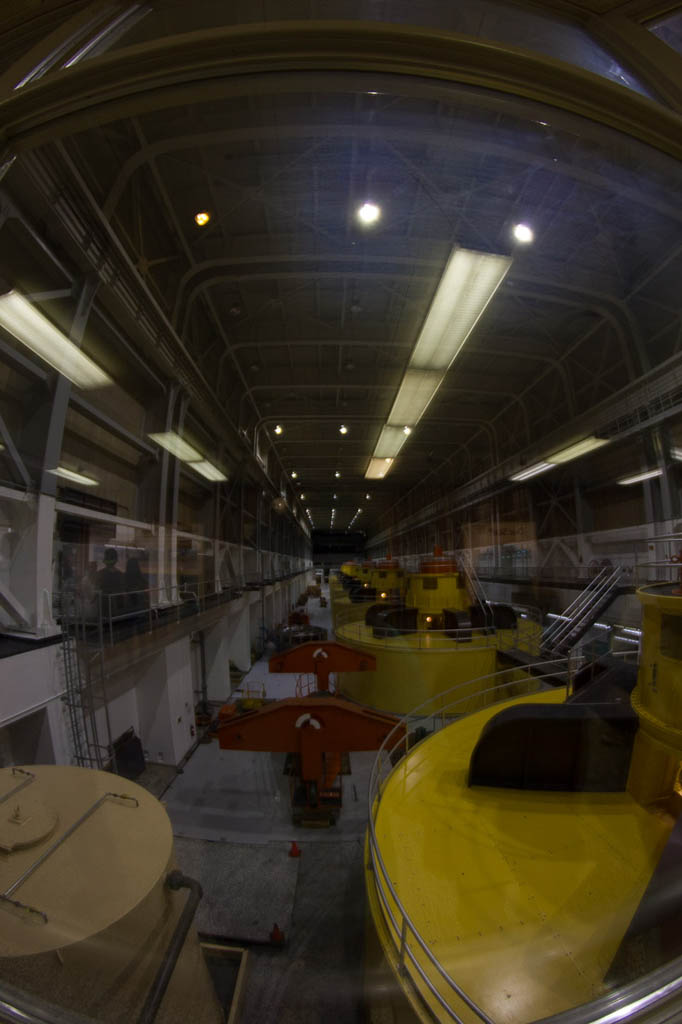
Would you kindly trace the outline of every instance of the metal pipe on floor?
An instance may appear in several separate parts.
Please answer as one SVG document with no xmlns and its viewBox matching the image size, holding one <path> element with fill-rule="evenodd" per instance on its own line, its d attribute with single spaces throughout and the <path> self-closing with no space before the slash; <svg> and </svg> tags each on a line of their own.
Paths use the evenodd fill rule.
<svg viewBox="0 0 682 1024">
<path fill-rule="evenodd" d="M 190 893 L 176 926 L 167 949 L 136 1024 L 150 1024 L 155 1018 L 169 983 L 204 891 L 199 882 L 185 875 L 180 870 L 174 870 L 167 876 L 166 883 L 171 890 L 176 891 L 182 888 L 190 889 Z"/>
</svg>

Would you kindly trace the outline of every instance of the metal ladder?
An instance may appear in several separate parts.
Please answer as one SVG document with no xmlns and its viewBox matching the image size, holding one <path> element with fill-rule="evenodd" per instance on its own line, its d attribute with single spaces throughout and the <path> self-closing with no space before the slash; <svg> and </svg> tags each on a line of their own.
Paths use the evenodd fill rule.
<svg viewBox="0 0 682 1024">
<path fill-rule="evenodd" d="M 562 651 L 566 652 L 572 648 L 593 623 L 599 613 L 610 603 L 620 583 L 622 572 L 621 567 L 604 567 L 598 574 L 564 611 L 560 617 L 556 619 L 543 631 L 541 641 L 541 650 Z"/>
<path fill-rule="evenodd" d="M 103 617 L 100 605 L 95 621 L 87 620 L 80 600 L 62 608 L 61 623 L 63 633 L 62 652 L 64 669 L 65 691 L 62 699 L 68 713 L 70 736 L 74 760 L 79 766 L 97 768 L 109 767 L 116 772 L 116 756 L 112 741 L 108 704 L 104 675 Z M 102 710 L 103 714 L 98 717 L 97 712 Z M 105 733 L 101 737 L 102 725 Z"/>
</svg>

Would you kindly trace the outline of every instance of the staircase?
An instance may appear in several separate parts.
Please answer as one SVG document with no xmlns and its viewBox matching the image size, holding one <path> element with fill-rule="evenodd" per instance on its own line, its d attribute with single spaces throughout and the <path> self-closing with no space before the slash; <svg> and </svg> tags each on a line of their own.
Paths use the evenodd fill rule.
<svg viewBox="0 0 682 1024">
<path fill-rule="evenodd" d="M 473 599 L 480 606 L 484 616 L 486 627 L 493 627 L 493 616 L 485 592 L 471 560 L 469 553 L 465 549 L 460 549 L 455 552 L 457 563 L 466 580 L 469 594 Z"/>
<path fill-rule="evenodd" d="M 600 614 L 613 600 L 621 584 L 622 568 L 605 567 L 598 574 L 564 611 L 560 617 L 556 619 L 543 631 L 541 639 L 541 653 L 567 654 L 578 642 L 594 623 Z"/>
</svg>

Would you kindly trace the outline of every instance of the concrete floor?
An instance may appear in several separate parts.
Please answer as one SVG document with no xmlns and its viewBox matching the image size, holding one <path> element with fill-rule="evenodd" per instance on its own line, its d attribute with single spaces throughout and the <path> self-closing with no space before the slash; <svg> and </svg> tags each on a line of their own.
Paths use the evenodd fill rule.
<svg viewBox="0 0 682 1024">
<path fill-rule="evenodd" d="M 374 753 L 350 754 L 352 775 L 344 778 L 344 805 L 336 827 L 324 829 L 297 828 L 291 824 L 288 777 L 283 775 L 284 755 L 221 751 L 216 742 L 199 746 L 163 796 L 176 835 L 176 855 L 180 867 L 201 880 L 205 895 L 197 915 L 199 932 L 249 946 L 249 970 L 241 1021 L 245 1024 L 338 1024 L 354 1024 L 363 1020 L 361 997 L 364 919 L 363 840 L 367 817 L 367 786 Z M 268 651 L 243 680 L 240 689 L 263 689 L 269 699 L 294 696 L 296 677 L 292 674 L 268 674 Z M 320 609 L 318 600 L 311 597 L 306 610 L 314 624 L 326 627 L 332 640 L 330 608 Z M 274 923 L 285 933 L 285 944 L 279 948 L 268 943 Z M 301 851 L 300 858 L 289 858 L 290 843 L 295 839 Z"/>
</svg>

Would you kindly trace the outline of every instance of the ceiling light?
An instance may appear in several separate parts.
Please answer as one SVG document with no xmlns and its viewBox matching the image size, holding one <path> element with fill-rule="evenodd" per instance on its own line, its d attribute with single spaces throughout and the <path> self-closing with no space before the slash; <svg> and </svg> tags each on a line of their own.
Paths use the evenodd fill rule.
<svg viewBox="0 0 682 1024">
<path fill-rule="evenodd" d="M 225 474 L 208 460 L 195 461 L 190 463 L 191 468 L 195 470 L 206 479 L 213 482 L 223 482 L 228 479 Z"/>
<path fill-rule="evenodd" d="M 381 213 L 380 207 L 373 203 L 369 202 L 365 202 L 357 211 L 357 218 L 364 224 L 372 224 L 377 222 L 380 217 Z"/>
<path fill-rule="evenodd" d="M 335 471 L 335 478 L 340 478 L 341 475 L 339 471 Z"/>
<path fill-rule="evenodd" d="M 300 496 L 300 500 L 305 500 L 305 494 L 301 493 Z"/>
<path fill-rule="evenodd" d="M 387 595 L 387 593 L 385 592 L 381 592 L 380 594 L 380 598 L 382 599 L 386 599 Z"/>
<path fill-rule="evenodd" d="M 368 465 L 365 475 L 365 479 L 380 479 L 384 477 L 390 468 L 390 460 L 385 461 L 384 459 L 378 458 L 371 458 Z"/>
<path fill-rule="evenodd" d="M 348 427 L 342 424 L 339 428 L 339 432 L 344 435 L 348 433 Z"/>
<path fill-rule="evenodd" d="M 114 383 L 111 377 L 98 366 L 18 292 L 12 290 L 0 296 L 0 325 L 19 341 L 77 386 L 84 389 L 105 387 Z"/>
<path fill-rule="evenodd" d="M 367 500 L 371 500 L 371 497 L 369 493 L 368 492 L 365 496 L 366 501 Z"/>
<path fill-rule="evenodd" d="M 298 475 L 296 471 L 292 471 L 291 473 L 291 477 L 292 479 L 296 479 L 298 476 Z"/>
<path fill-rule="evenodd" d="M 515 240 L 523 244 L 528 244 L 532 242 L 534 238 L 534 233 L 528 225 L 521 223 L 514 225 L 512 232 Z"/>
<path fill-rule="evenodd" d="M 608 443 L 609 439 L 599 438 L 594 436 L 590 436 L 556 453 L 546 457 L 546 461 L 553 463 L 560 464 L 581 456 L 602 446 Z"/>
<path fill-rule="evenodd" d="M 659 469 L 643 472 L 639 474 L 621 479 L 616 482 L 620 485 L 628 485 L 633 484 L 650 479 L 661 476 L 663 471 L 659 467 Z"/>
<path fill-rule="evenodd" d="M 402 429 L 394 426 L 384 426 L 376 445 L 373 455 L 378 458 L 384 458 L 388 457 L 393 458 L 397 456 L 407 439 Z"/>
<path fill-rule="evenodd" d="M 676 461 L 682 461 L 682 448 L 674 447 L 670 447 L 670 453 L 671 457 Z"/>
<path fill-rule="evenodd" d="M 510 257 L 457 248 L 449 258 L 421 330 L 408 365 L 412 368 L 435 370 L 445 370 L 449 368 L 506 275 L 512 262 Z M 403 422 L 417 422 L 406 417 Z"/>
<path fill-rule="evenodd" d="M 338 499 L 338 496 L 335 492 L 333 495 L 333 499 L 336 500 Z"/>
<path fill-rule="evenodd" d="M 65 479 L 71 482 L 80 484 L 84 486 L 98 486 L 99 481 L 91 477 L 81 473 L 73 471 L 61 466 L 48 470 L 49 473 Z"/>
<path fill-rule="evenodd" d="M 403 433 L 407 436 L 409 436 L 411 432 L 412 428 L 406 425 L 403 428 Z"/>
<path fill-rule="evenodd" d="M 278 435 L 280 435 L 283 433 L 283 429 L 281 425 L 277 424 L 274 428 L 274 433 Z"/>
<path fill-rule="evenodd" d="M 197 225 L 200 227 L 206 226 L 209 222 L 211 218 L 211 214 L 207 211 L 200 211 L 195 214 L 194 219 Z"/>
<path fill-rule="evenodd" d="M 168 431 L 159 433 L 150 433 L 148 436 L 163 448 L 178 458 L 182 461 L 189 463 L 202 461 L 204 456 L 188 443 L 174 431 Z"/>
<path fill-rule="evenodd" d="M 552 463 L 544 461 L 533 465 L 511 476 L 509 480 L 518 482 L 526 480 L 554 467 Z"/>
<path fill-rule="evenodd" d="M 384 462 L 389 464 L 392 463 L 393 459 L 388 457 L 384 457 Z"/>
</svg>

